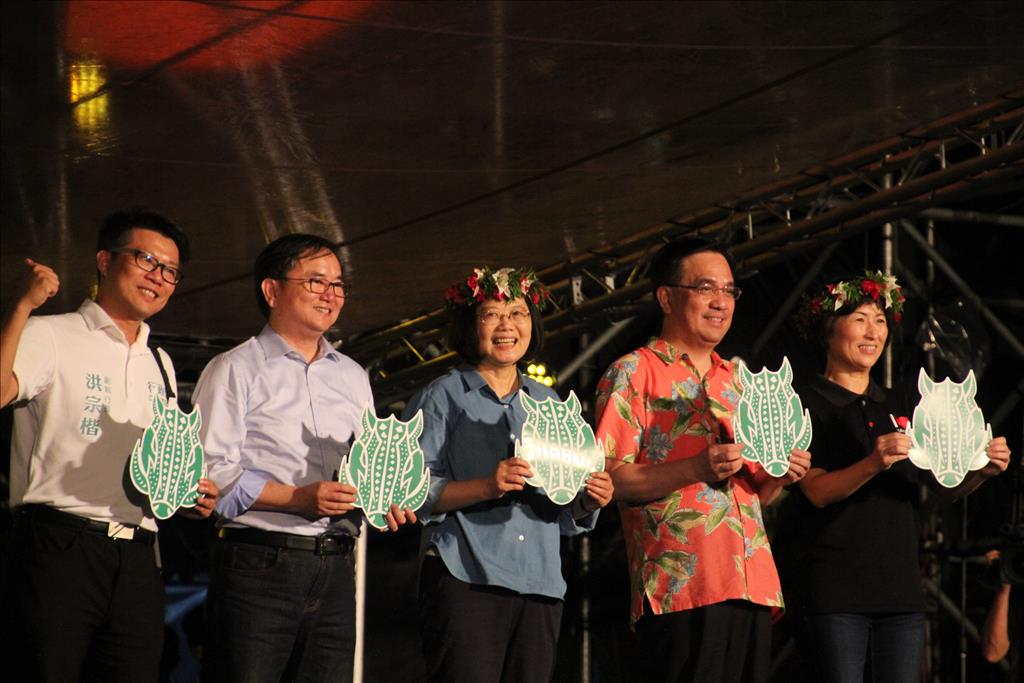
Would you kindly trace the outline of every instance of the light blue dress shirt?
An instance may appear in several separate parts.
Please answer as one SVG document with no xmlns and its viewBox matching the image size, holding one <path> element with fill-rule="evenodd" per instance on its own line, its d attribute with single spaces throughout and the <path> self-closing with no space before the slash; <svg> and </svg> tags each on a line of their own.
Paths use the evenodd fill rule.
<svg viewBox="0 0 1024 683">
<path fill-rule="evenodd" d="M 303 535 L 317 535 L 329 528 L 356 536 L 362 513 L 357 510 L 342 517 L 311 520 L 290 513 L 250 510 L 268 480 L 297 487 L 323 480 L 334 480 L 341 460 L 361 430 L 361 411 L 373 401 L 367 374 L 357 363 L 336 350 L 322 337 L 317 358 L 309 363 L 269 326 L 265 326 L 259 335 L 214 358 L 204 370 L 194 392 L 193 403 L 202 410 L 201 436 L 206 458 L 207 476 L 222 489 L 216 511 L 235 525 Z"/>
<path fill-rule="evenodd" d="M 581 513 L 578 494 L 576 503 L 559 507 L 534 487 L 448 513 L 430 514 L 447 482 L 492 476 L 499 462 L 511 455 L 510 441 L 520 436 L 526 415 L 518 396 L 521 390 L 538 400 L 558 396 L 551 390 L 521 374 L 521 389 L 504 399 L 498 397 L 477 371 L 467 366 L 449 371 L 415 396 L 407 407 L 403 419 L 410 419 L 419 408 L 424 412 L 424 428 L 420 440 L 431 474 L 430 490 L 426 504 L 417 514 L 424 523 L 423 550 L 434 547 L 453 576 L 468 583 L 505 587 L 521 594 L 532 594 L 562 599 L 567 587 L 561 571 L 560 536 L 577 534 L 594 528 L 598 512 Z M 574 519 L 574 510 L 582 519 Z"/>
</svg>

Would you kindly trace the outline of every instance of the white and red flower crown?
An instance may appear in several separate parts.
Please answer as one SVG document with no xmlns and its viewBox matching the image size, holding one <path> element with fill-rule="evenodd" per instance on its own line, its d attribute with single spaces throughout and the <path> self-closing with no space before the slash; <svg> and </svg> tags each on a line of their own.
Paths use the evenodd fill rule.
<svg viewBox="0 0 1024 683">
<path fill-rule="evenodd" d="M 472 274 L 466 278 L 455 282 L 444 293 L 446 305 L 452 308 L 460 308 L 475 305 L 488 299 L 503 301 L 524 298 L 533 303 L 542 312 L 552 300 L 550 292 L 538 278 L 533 270 L 527 269 L 502 268 L 493 270 L 486 266 L 474 269 Z"/>
<path fill-rule="evenodd" d="M 855 308 L 866 302 L 876 303 L 881 309 L 892 312 L 893 321 L 898 323 L 901 319 L 905 297 L 901 287 L 897 284 L 895 276 L 885 274 L 880 271 L 866 271 L 864 276 L 824 286 L 824 291 L 814 297 L 807 299 L 799 317 L 801 325 L 807 332 L 813 327 L 813 323 L 823 315 L 833 314 L 848 305 Z"/>
</svg>

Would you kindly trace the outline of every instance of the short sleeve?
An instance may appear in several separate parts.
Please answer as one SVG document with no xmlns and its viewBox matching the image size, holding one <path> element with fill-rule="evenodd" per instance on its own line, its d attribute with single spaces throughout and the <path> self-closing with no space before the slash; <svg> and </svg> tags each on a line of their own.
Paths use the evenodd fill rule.
<svg viewBox="0 0 1024 683">
<path fill-rule="evenodd" d="M 644 393 L 639 385 L 638 354 L 631 354 L 615 362 L 605 373 L 598 385 L 596 399 L 596 435 L 605 448 L 606 457 L 628 463 L 634 462 L 639 454 L 646 417 Z"/>
<path fill-rule="evenodd" d="M 15 400 L 20 402 L 32 399 L 50 387 L 56 372 L 56 345 L 52 330 L 49 325 L 39 319 L 30 317 L 23 330 L 16 353 L 13 370 L 18 382 L 18 393 Z"/>
</svg>

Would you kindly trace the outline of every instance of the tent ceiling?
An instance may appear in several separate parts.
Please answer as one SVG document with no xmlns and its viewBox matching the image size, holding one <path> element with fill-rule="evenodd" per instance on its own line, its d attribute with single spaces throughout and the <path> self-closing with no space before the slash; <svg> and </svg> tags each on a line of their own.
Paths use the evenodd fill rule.
<svg viewBox="0 0 1024 683">
<path fill-rule="evenodd" d="M 541 268 L 569 260 L 672 218 L 687 215 L 820 163 L 1012 92 L 1024 71 L 1024 12 L 1017 3 L 865 2 L 151 2 L 4 3 L 2 284 L 6 296 L 25 254 L 57 267 L 64 285 L 51 310 L 73 308 L 91 285 L 95 227 L 110 210 L 137 203 L 163 210 L 191 233 L 194 247 L 187 280 L 154 326 L 164 334 L 195 339 L 232 339 L 255 333 L 261 323 L 248 276 L 253 258 L 267 241 L 287 232 L 312 230 L 339 242 L 354 290 L 334 334 L 349 337 L 434 309 L 445 286 L 477 264 L 529 264 Z"/>
</svg>

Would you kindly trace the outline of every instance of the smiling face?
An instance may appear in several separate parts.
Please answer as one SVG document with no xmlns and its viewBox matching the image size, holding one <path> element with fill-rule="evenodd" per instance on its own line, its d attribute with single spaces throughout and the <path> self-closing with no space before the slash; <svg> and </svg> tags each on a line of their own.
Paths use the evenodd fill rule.
<svg viewBox="0 0 1024 683">
<path fill-rule="evenodd" d="M 833 330 L 828 343 L 828 371 L 841 372 L 868 372 L 878 360 L 884 349 L 888 331 L 886 318 L 883 311 L 875 303 L 869 302 L 861 305 L 851 313 L 836 318 Z"/>
<path fill-rule="evenodd" d="M 179 251 L 174 241 L 153 230 L 137 228 L 130 230 L 124 248 L 128 253 L 113 253 L 104 249 L 97 253 L 97 265 L 101 278 L 96 302 L 116 321 L 140 322 L 163 310 L 176 286 L 164 280 L 159 269 L 147 273 L 137 265 L 132 250 L 140 250 L 150 254 L 162 264 L 179 268 Z"/>
<path fill-rule="evenodd" d="M 324 293 L 312 293 L 304 280 L 315 279 L 333 283 L 342 280 L 342 272 L 339 260 L 331 251 L 324 249 L 299 259 L 282 280 L 268 278 L 262 281 L 262 289 L 270 310 L 269 321 L 274 330 L 285 337 L 300 340 L 316 340 L 335 324 L 345 301 L 344 297 L 337 296 L 329 286 Z"/>
<path fill-rule="evenodd" d="M 530 310 L 527 304 L 521 297 L 510 301 L 501 302 L 488 299 L 476 307 L 476 330 L 478 341 L 478 349 L 481 359 L 477 366 L 495 368 L 513 366 L 525 356 L 530 345 L 532 336 L 532 319 Z"/>
<path fill-rule="evenodd" d="M 662 337 L 690 351 L 709 351 L 715 348 L 729 330 L 735 308 L 735 299 L 724 292 L 721 288 L 734 286 L 733 274 L 726 258 L 717 252 L 700 252 L 686 257 L 681 262 L 679 284 L 689 286 L 708 284 L 717 289 L 709 296 L 703 296 L 695 290 L 675 287 L 660 287 L 657 291 L 658 301 L 664 315 Z"/>
</svg>

